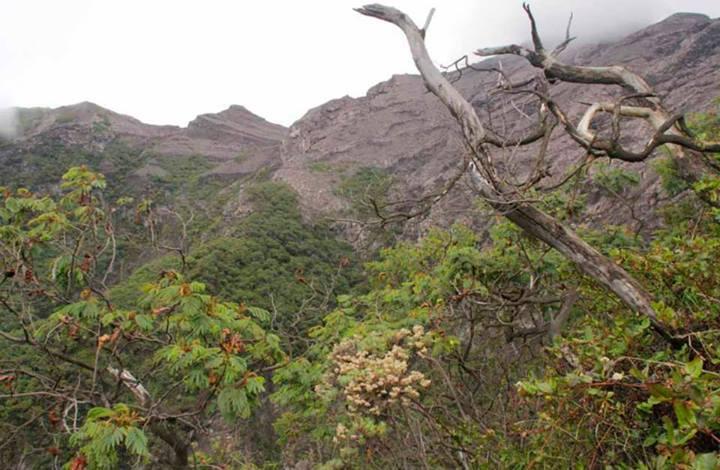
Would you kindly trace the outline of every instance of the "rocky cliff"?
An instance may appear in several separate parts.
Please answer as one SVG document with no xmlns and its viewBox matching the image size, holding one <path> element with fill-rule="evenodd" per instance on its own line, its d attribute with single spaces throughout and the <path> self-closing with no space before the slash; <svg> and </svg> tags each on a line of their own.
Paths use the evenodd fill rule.
<svg viewBox="0 0 720 470">
<path fill-rule="evenodd" d="M 418 198 L 443 186 L 456 171 L 463 149 L 460 135 L 454 120 L 434 96 L 426 91 L 419 77 L 401 74 L 371 88 L 366 96 L 355 99 L 346 97 L 332 101 L 310 111 L 293 125 L 282 149 L 282 166 L 275 175 L 292 185 L 303 197 L 307 204 L 326 211 L 340 211 L 349 204 L 334 191 L 340 181 L 357 167 L 379 167 L 393 176 L 393 197 L 401 199 Z M 565 62 L 583 65 L 623 65 L 647 78 L 671 110 L 706 110 L 720 93 L 720 20 L 697 14 L 679 13 L 612 44 L 595 44 L 569 49 L 562 58 Z M 522 136 L 535 122 L 528 117 L 534 111 L 532 98 L 501 99 L 490 92 L 497 87 L 498 74 L 465 70 L 461 77 L 454 73 L 455 85 L 473 104 L 485 121 L 507 136 Z M 587 103 L 605 99 L 615 100 L 623 92 L 616 87 L 588 86 L 560 83 L 552 86 L 551 94 L 573 119 L 578 119 L 587 107 Z M 626 194 L 628 199 L 637 201 L 637 211 L 650 216 L 661 195 L 651 165 L 626 165 L 641 174 L 642 182 Z M 584 156 L 584 151 L 558 131 L 550 146 L 550 173 L 557 176 Z M 627 209 L 623 204 L 603 196 L 602 191 L 590 185 L 585 188 L 591 215 L 620 222 L 628 217 Z M 466 215 L 473 199 L 461 189 L 438 206 L 427 223 L 448 223 Z M 495 57 L 477 64 L 479 68 L 501 67 L 513 82 L 520 82 L 539 72 L 517 57 Z M 500 156 L 505 166 L 522 174 L 529 155 L 537 148 L 514 149 Z M 643 126 L 630 126 L 624 130 L 627 141 L 645 142 L 651 135 Z"/>
<path fill-rule="evenodd" d="M 233 182 L 258 173 L 289 183 L 298 192 L 308 215 L 345 219 L 352 216 L 352 202 L 344 189 L 364 168 L 385 176 L 390 186 L 384 189 L 389 200 L 420 198 L 442 187 L 457 172 L 463 148 L 454 120 L 433 95 L 427 92 L 418 76 L 400 74 L 371 88 L 364 97 L 335 99 L 309 111 L 289 128 L 270 123 L 238 105 L 219 113 L 200 115 L 186 127 L 152 126 L 88 103 L 53 109 L 20 109 L 20 136 L 0 144 L 0 162 L 4 169 L 0 184 L 24 181 L 43 183 L 70 164 L 86 162 L 139 190 L 155 183 L 179 184 L 188 178 Z M 570 47 L 562 57 L 566 62 L 587 65 L 621 64 L 647 77 L 671 110 L 704 110 L 720 92 L 720 20 L 696 14 L 677 14 L 614 43 Z M 526 97 L 503 98 L 490 92 L 497 86 L 498 74 L 467 70 L 461 76 L 454 73 L 455 84 L 494 128 L 509 136 L 521 134 L 532 126 L 533 101 Z M 563 83 L 552 85 L 551 94 L 575 120 L 590 102 L 617 97 L 619 91 L 610 87 L 588 87 Z M 471 216 L 472 197 L 460 183 L 456 191 L 437 206 L 427 220 L 407 226 L 407 234 L 434 223 L 445 224 Z M 636 210 L 649 218 L 662 195 L 651 165 L 626 165 L 639 173 L 642 182 L 623 195 L 636 202 Z M 583 187 L 592 218 L 620 222 L 628 217 L 627 207 L 589 183 Z M 557 176 L 583 157 L 583 150 L 559 132 L 550 145 L 550 173 Z M 515 57 L 494 57 L 476 65 L 500 67 L 514 81 L 521 81 L 539 72 Z M 500 156 L 505 167 L 522 174 L 532 148 L 511 150 Z M 233 185 L 224 213 L 237 213 L 242 199 L 242 185 Z M 642 126 L 629 126 L 625 131 L 629 141 L 643 141 L 649 136 Z"/>
</svg>

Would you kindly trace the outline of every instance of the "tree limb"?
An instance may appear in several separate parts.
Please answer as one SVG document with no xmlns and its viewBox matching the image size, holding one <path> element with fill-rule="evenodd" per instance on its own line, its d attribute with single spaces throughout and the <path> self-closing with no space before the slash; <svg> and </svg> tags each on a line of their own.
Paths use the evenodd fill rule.
<svg viewBox="0 0 720 470">
<path fill-rule="evenodd" d="M 551 246 L 572 261 L 580 271 L 603 285 L 618 296 L 630 308 L 647 316 L 656 331 L 669 342 L 675 344 L 674 340 L 653 309 L 651 296 L 623 269 L 590 246 L 568 227 L 531 205 L 514 201 L 497 184 L 491 158 L 483 147 L 487 133 L 475 110 L 449 82 L 435 66 L 429 56 L 420 30 L 408 16 L 395 8 L 372 4 L 355 10 L 364 15 L 374 17 L 394 24 L 404 32 L 412 53 L 412 57 L 427 87 L 444 103 L 460 126 L 467 146 L 476 158 L 470 165 L 470 176 L 478 193 L 494 207 L 526 232 Z"/>
</svg>

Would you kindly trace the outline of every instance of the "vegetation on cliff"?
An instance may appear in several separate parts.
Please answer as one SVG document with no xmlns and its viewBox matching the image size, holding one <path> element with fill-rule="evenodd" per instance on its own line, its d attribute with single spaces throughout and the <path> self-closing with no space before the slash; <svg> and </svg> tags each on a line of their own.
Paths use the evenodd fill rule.
<svg viewBox="0 0 720 470">
<path fill-rule="evenodd" d="M 0 461 L 14 467 L 85 469 L 146 468 L 578 468 L 711 469 L 720 467 L 720 161 L 720 122 L 716 110 L 697 115 L 671 115 L 642 78 L 622 67 L 586 67 L 563 64 L 558 57 L 572 37 L 550 52 L 544 48 L 529 6 L 533 49 L 518 45 L 477 51 L 479 55 L 518 54 L 543 73 L 522 84 L 511 84 L 501 69 L 498 90 L 516 110 L 513 95 L 525 94 L 538 101 L 525 106 L 539 121 L 524 139 L 502 134 L 435 69 L 423 44 L 432 13 L 422 30 L 400 11 L 372 4 L 358 11 L 401 27 L 426 84 L 457 120 L 469 153 L 458 155 L 462 169 L 436 192 L 394 200 L 396 175 L 383 166 L 347 167 L 332 193 L 346 202 L 351 222 L 381 233 L 360 250 L 343 241 L 331 223 L 312 219 L 296 191 L 269 177 L 269 165 L 256 168 L 230 184 L 210 171 L 218 168 L 203 156 L 157 157 L 110 137 L 110 120 L 92 124 L 102 151 L 40 138 L 35 150 L 3 144 L 4 160 L 18 170 L 0 179 Z M 423 228 L 416 239 L 396 239 L 404 222 L 422 218 L 460 183 L 470 187 L 468 202 L 481 224 Z M 634 93 L 591 105 L 576 125 L 550 93 L 556 82 L 620 85 Z M 579 146 L 581 159 L 551 176 L 548 149 L 557 128 Z M 643 149 L 630 146 L 619 121 L 638 119 L 655 129 Z M 590 197 L 618 201 L 629 216 L 604 218 L 585 209 Z M 650 186 L 660 194 L 643 217 L 631 191 Z M 512 157 L 519 146 L 536 153 L 523 170 Z M 258 156 L 278 148 L 285 130 L 275 125 L 274 136 Z M 320 160 L 309 167 L 315 175 L 331 171 L 330 164 Z M 219 139 L 207 116 L 195 124 Z M 55 121 L 72 129 L 72 114 Z M 648 183 L 645 170 L 654 170 L 660 180 Z M 233 162 L 239 166 L 257 156 L 244 155 Z M 130 183 L 143 174 L 144 188 Z"/>
</svg>

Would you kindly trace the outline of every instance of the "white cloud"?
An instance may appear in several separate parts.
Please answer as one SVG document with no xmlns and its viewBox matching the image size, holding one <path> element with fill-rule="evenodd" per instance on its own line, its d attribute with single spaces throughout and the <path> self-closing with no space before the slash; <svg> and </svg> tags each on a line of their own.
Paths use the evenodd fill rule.
<svg viewBox="0 0 720 470">
<path fill-rule="evenodd" d="M 0 138 L 11 138 L 15 136 L 17 128 L 16 110 L 12 107 L 12 103 L 7 98 L 0 95 Z"/>
<path fill-rule="evenodd" d="M 9 96 L 19 106 L 58 106 L 87 100 L 151 123 L 183 125 L 199 113 L 219 111 L 231 104 L 242 104 L 271 121 L 290 124 L 310 108 L 341 95 L 363 95 L 368 88 L 395 73 L 415 72 L 400 32 L 386 24 L 359 15 L 351 10 L 363 2 L 355 0 L 315 0 L 311 1 L 275 0 L 255 1 L 123 0 L 58 2 L 51 0 L 10 0 L 3 3 L 0 19 L 0 93 Z M 503 2 L 479 2 L 475 0 L 392 0 L 420 23 L 431 6 L 438 7 L 428 38 L 429 49 L 438 62 L 448 62 L 478 47 L 527 40 L 529 27 L 518 0 Z M 532 3 L 543 32 L 550 38 L 563 31 L 570 10 L 575 12 L 575 33 L 589 39 L 621 34 L 679 11 L 698 11 L 720 16 L 720 2 L 713 0 L 536 0 Z"/>
<path fill-rule="evenodd" d="M 16 114 L 14 108 L 2 108 L 0 111 L 0 137 L 7 138 L 11 138 L 15 136 L 16 132 Z"/>
</svg>

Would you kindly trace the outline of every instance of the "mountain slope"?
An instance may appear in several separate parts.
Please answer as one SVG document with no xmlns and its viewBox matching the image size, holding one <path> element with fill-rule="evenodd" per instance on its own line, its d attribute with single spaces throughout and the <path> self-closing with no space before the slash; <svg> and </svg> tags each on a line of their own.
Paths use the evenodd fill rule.
<svg viewBox="0 0 720 470">
<path fill-rule="evenodd" d="M 130 195 L 161 191 L 163 203 L 170 205 L 190 199 L 201 206 L 205 198 L 220 202 L 225 223 L 231 224 L 243 212 L 242 181 L 260 175 L 287 183 L 298 192 L 306 215 L 345 219 L 358 216 L 357 200 L 363 198 L 367 174 L 383 177 L 381 192 L 389 199 L 415 200 L 442 187 L 456 175 L 463 146 L 453 118 L 415 75 L 398 75 L 369 89 L 367 95 L 359 98 L 341 97 L 311 110 L 288 129 L 268 122 L 239 105 L 218 113 L 200 115 L 186 127 L 148 125 L 87 102 L 55 109 L 20 109 L 21 136 L 12 141 L 0 143 L 0 163 L 6 171 L 0 177 L 0 185 L 20 182 L 37 186 L 56 179 L 71 164 L 85 163 L 102 170 Z M 588 65 L 622 64 L 646 76 L 672 110 L 704 110 L 720 92 L 720 21 L 701 15 L 679 13 L 614 43 L 571 47 L 562 57 L 566 62 Z M 456 86 L 494 127 L 509 136 L 518 135 L 532 126 L 533 105 L 529 98 L 502 99 L 492 93 L 498 81 L 497 74 L 466 70 L 460 77 L 455 74 Z M 618 96 L 618 90 L 610 87 L 587 87 L 563 83 L 552 86 L 551 94 L 575 120 L 590 102 Z M 406 236 L 431 224 L 446 225 L 457 219 L 471 221 L 471 197 L 461 186 L 433 210 L 427 221 L 406 226 Z M 649 217 L 663 195 L 658 187 L 657 176 L 648 165 L 638 165 L 640 184 L 622 194 L 636 201 L 637 210 Z M 624 204 L 611 198 L 596 185 L 584 185 L 591 220 L 624 221 L 630 216 Z M 559 133 L 550 146 L 550 173 L 556 177 L 584 156 L 582 149 Z M 491 58 L 476 65 L 501 67 L 512 80 L 523 80 L 539 72 L 516 57 Z M 522 176 L 531 147 L 498 156 L 506 166 Z M 627 126 L 629 139 L 643 142 L 648 131 L 637 126 Z"/>
<path fill-rule="evenodd" d="M 363 97 L 355 99 L 347 97 L 332 101 L 312 110 L 291 126 L 289 136 L 283 144 L 283 165 L 275 177 L 286 181 L 298 191 L 307 205 L 331 212 L 347 208 L 349 204 L 333 190 L 354 168 L 371 166 L 383 169 L 395 178 L 394 193 L 398 199 L 416 198 L 438 189 L 453 176 L 464 147 L 454 120 L 434 96 L 426 91 L 419 77 L 403 74 L 375 86 Z M 623 65 L 645 76 L 672 110 L 705 110 L 720 92 L 720 20 L 696 14 L 677 14 L 612 44 L 588 45 L 570 50 L 562 57 L 566 62 L 585 65 Z M 533 111 L 532 99 L 519 97 L 504 101 L 490 93 L 497 86 L 498 74 L 466 70 L 454 84 L 486 120 L 509 136 L 520 135 L 535 123 L 525 116 Z M 578 119 L 587 107 L 587 103 L 619 96 L 617 88 L 602 86 L 587 87 L 565 83 L 552 85 L 551 94 L 574 119 Z M 558 131 L 550 146 L 550 172 L 556 175 L 582 157 L 584 151 Z M 656 183 L 657 177 L 647 165 L 636 165 L 643 182 L 626 196 L 638 200 L 639 207 L 648 215 L 661 196 Z M 501 66 L 510 79 L 519 82 L 539 72 L 517 57 L 496 57 L 477 63 L 478 67 Z M 600 196 L 597 188 L 588 188 L 591 214 L 620 220 L 629 216 L 623 206 Z M 470 206 L 467 195 L 455 196 L 437 207 L 429 223 L 448 224 Z M 521 175 L 529 154 L 527 149 L 518 149 L 501 157 L 507 167 L 517 166 L 517 173 Z M 643 143 L 649 136 L 647 130 L 630 125 L 627 135 Z"/>
<path fill-rule="evenodd" d="M 265 121 L 239 105 L 218 113 L 199 116 L 186 127 L 148 125 L 128 116 L 118 114 L 94 104 L 86 102 L 54 109 L 38 108 L 18 109 L 19 135 L 11 141 L 0 142 L 0 161 L 9 171 L 0 176 L 0 184 L 22 183 L 36 186 L 56 180 L 69 165 L 86 163 L 108 174 L 111 180 L 129 189 L 130 194 L 141 192 L 154 183 L 171 178 L 174 172 L 180 172 L 182 177 L 201 177 L 231 173 L 236 176 L 253 172 L 263 166 L 271 164 L 277 152 L 270 150 L 278 147 L 286 133 L 285 127 Z"/>
</svg>

